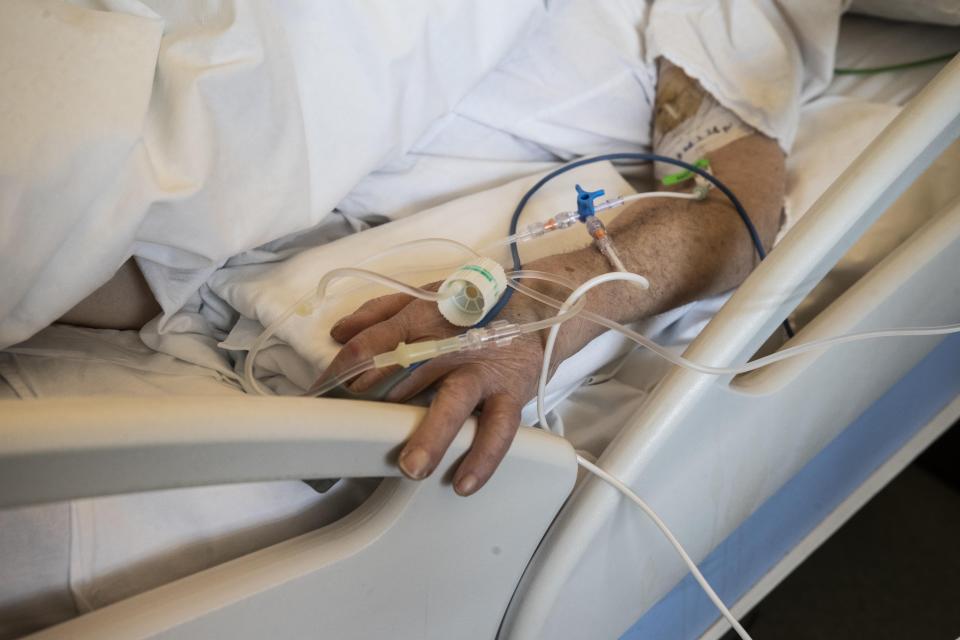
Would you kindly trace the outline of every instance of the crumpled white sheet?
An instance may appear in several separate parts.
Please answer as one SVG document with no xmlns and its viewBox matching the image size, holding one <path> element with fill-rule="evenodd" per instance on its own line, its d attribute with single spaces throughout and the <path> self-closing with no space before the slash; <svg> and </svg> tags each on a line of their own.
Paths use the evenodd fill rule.
<svg viewBox="0 0 960 640">
<path fill-rule="evenodd" d="M 23 340 L 61 315 L 104 282 L 131 255 L 136 256 L 160 304 L 169 315 L 182 307 L 212 272 L 233 255 L 319 223 L 365 174 L 401 156 L 431 123 L 446 113 L 544 13 L 537 0 L 501 0 L 455 3 L 439 0 L 401 5 L 387 0 L 359 3 L 264 2 L 235 0 L 189 3 L 154 0 L 76 0 L 75 6 L 56 0 L 10 0 L 0 4 L 0 140 L 0 269 L 5 275 L 0 305 L 0 347 Z"/>
<path fill-rule="evenodd" d="M 9 0 L 0 5 L 0 32 L 1 82 L 9 89 L 0 95 L 0 175 L 3 197 L 0 201 L 0 270 L 6 275 L 0 303 L 0 347 L 27 338 L 97 288 L 130 256 L 135 255 L 167 317 L 187 305 L 213 271 L 234 255 L 290 233 L 313 227 L 341 201 L 346 213 L 398 215 L 541 169 L 545 161 L 598 151 L 639 149 L 648 144 L 653 55 L 671 55 L 748 122 L 791 145 L 799 100 L 817 90 L 829 71 L 840 5 L 830 0 L 780 5 L 759 0 L 721 4 L 672 0 L 596 3 L 580 0 L 430 1 L 408 6 L 382 0 L 366 3 L 255 2 L 247 0 L 176 4 L 157 0 L 77 0 L 73 6 L 51 0 Z M 484 171 L 475 175 L 469 162 L 453 172 L 431 157 L 485 160 Z"/>
<path fill-rule="evenodd" d="M 437 121 L 406 155 L 384 165 L 361 181 L 338 206 L 353 214 L 376 211 L 391 217 L 408 214 L 497 183 L 539 170 L 541 165 L 524 172 L 522 165 L 620 151 L 649 151 L 656 78 L 655 57 L 664 54 L 698 79 L 724 104 L 749 124 L 778 139 L 785 150 L 789 150 L 796 133 L 800 105 L 823 90 L 830 78 L 842 3 L 821 1 L 802 3 L 739 2 L 733 3 L 660 0 L 653 2 L 594 2 L 566 0 L 549 2 L 547 17 L 441 120 Z"/>
</svg>

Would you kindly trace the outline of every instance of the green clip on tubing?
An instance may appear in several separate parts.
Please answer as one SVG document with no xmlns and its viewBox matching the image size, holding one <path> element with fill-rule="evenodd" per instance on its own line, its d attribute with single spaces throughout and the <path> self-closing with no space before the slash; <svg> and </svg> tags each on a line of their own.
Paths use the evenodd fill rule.
<svg viewBox="0 0 960 640">
<path fill-rule="evenodd" d="M 683 182 L 693 177 L 694 173 L 688 170 L 684 170 L 679 172 L 667 175 L 661 181 L 664 186 L 672 186 Z M 709 161 L 705 158 L 701 158 L 693 164 L 698 168 L 705 170 L 709 169 Z"/>
</svg>

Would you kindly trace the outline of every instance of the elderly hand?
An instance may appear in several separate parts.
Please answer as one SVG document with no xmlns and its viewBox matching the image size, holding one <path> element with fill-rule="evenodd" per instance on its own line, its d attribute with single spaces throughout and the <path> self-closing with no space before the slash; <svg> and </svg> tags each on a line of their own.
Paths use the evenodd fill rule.
<svg viewBox="0 0 960 640">
<path fill-rule="evenodd" d="M 424 419 L 403 449 L 399 458 L 400 469 L 410 478 L 421 479 L 432 473 L 463 423 L 477 407 L 481 407 L 477 433 L 470 449 L 454 473 L 454 488 L 461 495 L 470 495 L 484 485 L 508 450 L 519 425 L 521 407 L 535 395 L 543 354 L 543 337 L 538 333 L 521 335 L 506 347 L 491 346 L 477 351 L 446 355 L 426 362 L 389 392 L 387 401 L 404 401 L 440 380 L 438 391 Z M 363 360 L 395 348 L 398 343 L 445 338 L 466 331 L 447 322 L 439 313 L 436 303 L 415 299 L 404 294 L 394 294 L 370 300 L 354 312 L 340 320 L 331 331 L 331 336 L 344 345 L 323 376 L 343 370 Z M 515 295 L 498 317 L 516 323 L 528 322 L 539 317 L 533 301 Z M 365 372 L 349 385 L 351 390 L 362 393 L 393 372 L 389 368 Z"/>
</svg>

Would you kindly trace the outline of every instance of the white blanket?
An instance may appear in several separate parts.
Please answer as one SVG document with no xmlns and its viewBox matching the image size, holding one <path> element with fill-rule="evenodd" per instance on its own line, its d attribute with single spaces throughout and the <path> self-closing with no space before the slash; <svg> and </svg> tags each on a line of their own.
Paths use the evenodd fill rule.
<svg viewBox="0 0 960 640">
<path fill-rule="evenodd" d="M 754 0 L 722 4 L 673 0 L 597 3 L 586 0 L 462 0 L 396 4 L 387 0 L 353 3 L 256 2 L 252 0 L 175 3 L 156 0 L 76 0 L 77 7 L 53 0 L 8 0 L 0 5 L 0 131 L 0 271 L 5 274 L 0 305 L 0 347 L 28 338 L 98 287 L 129 257 L 135 255 L 167 317 L 187 305 L 209 276 L 231 256 L 320 222 L 342 200 L 345 212 L 399 214 L 539 170 L 532 163 L 596 151 L 641 149 L 647 144 L 653 87 L 652 57 L 661 53 L 673 58 L 745 119 L 789 147 L 795 134 L 800 100 L 818 90 L 829 75 L 841 3 L 830 0 L 787 4 Z M 432 155 L 486 161 L 481 171 L 469 163 L 450 174 L 450 164 L 431 162 Z M 417 177 L 392 190 L 388 175 L 410 171 Z"/>
</svg>

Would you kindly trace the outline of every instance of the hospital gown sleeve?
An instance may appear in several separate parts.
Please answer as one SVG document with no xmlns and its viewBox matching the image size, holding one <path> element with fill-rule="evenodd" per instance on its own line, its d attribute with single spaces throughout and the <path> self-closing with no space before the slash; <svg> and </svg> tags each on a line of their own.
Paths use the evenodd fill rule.
<svg viewBox="0 0 960 640">
<path fill-rule="evenodd" d="M 831 78 L 840 17 L 847 3 L 840 0 L 656 0 L 652 5 L 646 30 L 646 57 L 650 63 L 661 55 L 683 69 L 689 77 L 694 78 L 722 104 L 759 131 L 777 140 L 784 151 L 789 152 L 797 132 L 801 104 L 823 91 Z"/>
</svg>

